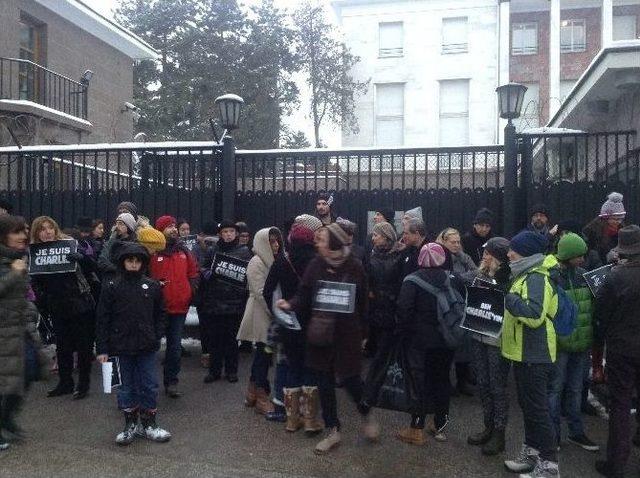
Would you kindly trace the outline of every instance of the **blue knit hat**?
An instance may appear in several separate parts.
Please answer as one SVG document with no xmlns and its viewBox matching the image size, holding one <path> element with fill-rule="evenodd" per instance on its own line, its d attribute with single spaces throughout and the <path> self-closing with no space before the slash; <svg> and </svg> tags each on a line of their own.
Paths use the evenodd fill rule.
<svg viewBox="0 0 640 478">
<path fill-rule="evenodd" d="M 528 257 L 540 253 L 545 253 L 548 247 L 548 241 L 545 236 L 529 231 L 521 232 L 511 239 L 510 248 L 515 252 L 524 257 Z"/>
</svg>

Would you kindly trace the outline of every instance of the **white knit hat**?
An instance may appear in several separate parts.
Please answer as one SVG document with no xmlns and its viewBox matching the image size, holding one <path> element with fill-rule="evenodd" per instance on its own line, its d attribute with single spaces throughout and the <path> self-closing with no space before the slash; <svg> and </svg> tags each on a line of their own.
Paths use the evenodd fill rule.
<svg viewBox="0 0 640 478">
<path fill-rule="evenodd" d="M 315 232 L 323 226 L 323 225 L 320 219 L 314 216 L 306 214 L 304 214 L 296 217 L 294 223 L 299 224 L 310 229 Z"/>
<path fill-rule="evenodd" d="M 134 232 L 136 231 L 137 224 L 136 220 L 132 214 L 125 212 L 127 213 L 121 213 L 121 214 L 117 216 L 116 221 L 121 221 L 126 225 L 129 230 L 129 231 Z"/>
<path fill-rule="evenodd" d="M 602 205 L 599 217 L 602 218 L 624 218 L 626 214 L 623 203 L 623 195 L 617 192 L 613 192 L 609 194 L 607 199 L 603 205 Z"/>
</svg>

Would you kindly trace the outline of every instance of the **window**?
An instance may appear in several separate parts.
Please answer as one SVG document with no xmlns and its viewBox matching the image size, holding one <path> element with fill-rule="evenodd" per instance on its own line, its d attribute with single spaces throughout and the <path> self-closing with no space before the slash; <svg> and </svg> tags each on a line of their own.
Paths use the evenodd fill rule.
<svg viewBox="0 0 640 478">
<path fill-rule="evenodd" d="M 403 55 L 403 22 L 386 22 L 384 23 L 379 23 L 379 57 L 398 57 Z"/>
<path fill-rule="evenodd" d="M 19 22 L 20 36 L 19 55 L 21 59 L 40 64 L 44 64 L 44 28 L 42 24 L 38 24 L 29 18 L 23 16 Z M 19 79 L 18 83 L 20 99 L 27 100 L 36 100 L 39 93 L 39 84 L 40 80 L 38 71 L 32 65 L 26 64 L 21 64 L 18 71 Z"/>
<path fill-rule="evenodd" d="M 457 18 L 443 18 L 442 23 L 442 54 L 465 53 L 468 51 L 468 21 L 467 17 L 461 17 Z"/>
<path fill-rule="evenodd" d="M 560 83 L 560 101 L 563 102 L 565 101 L 571 91 L 577 80 L 561 80 Z"/>
<path fill-rule="evenodd" d="M 635 39 L 637 38 L 637 19 L 636 15 L 613 15 L 613 41 Z"/>
<path fill-rule="evenodd" d="M 512 26 L 512 49 L 511 51 L 512 55 L 521 55 L 538 54 L 538 24 L 534 22 L 532 23 L 517 23 Z"/>
<path fill-rule="evenodd" d="M 539 118 L 540 114 L 539 83 L 523 83 L 527 88 L 524 98 L 520 117 L 517 121 L 517 129 L 520 131 L 530 128 L 537 128 L 540 122 Z"/>
<path fill-rule="evenodd" d="M 440 106 L 439 137 L 441 146 L 459 146 L 469 144 L 469 80 L 450 80 L 440 81 L 440 94 L 439 98 Z"/>
<path fill-rule="evenodd" d="M 578 20 L 565 20 L 561 21 L 560 38 L 561 45 L 560 46 L 561 51 L 566 53 L 575 52 L 582 52 L 586 50 L 586 41 L 585 20 L 582 19 Z"/>
<path fill-rule="evenodd" d="M 375 107 L 376 121 L 376 146 L 401 146 L 404 142 L 404 83 L 391 83 L 389 84 L 376 84 L 376 103 Z"/>
</svg>

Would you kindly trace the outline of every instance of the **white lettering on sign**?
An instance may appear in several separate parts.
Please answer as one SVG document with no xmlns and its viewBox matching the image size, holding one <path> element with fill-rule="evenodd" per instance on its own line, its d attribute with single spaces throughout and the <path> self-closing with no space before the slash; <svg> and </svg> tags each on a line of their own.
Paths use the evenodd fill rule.
<svg viewBox="0 0 640 478">
<path fill-rule="evenodd" d="M 481 309 L 485 310 L 489 310 L 490 311 L 492 307 L 491 304 L 483 303 L 481 305 Z"/>
<path fill-rule="evenodd" d="M 348 306 L 350 301 L 350 295 L 349 291 L 345 290 L 332 289 L 328 288 L 320 288 L 317 293 L 316 300 L 319 302 L 332 304 L 339 305 Z"/>
<path fill-rule="evenodd" d="M 484 310 L 484 308 L 478 308 L 467 306 L 466 310 L 467 314 L 478 317 L 498 323 L 502 323 L 503 317 L 494 313 L 489 310 Z M 488 304 L 482 304 L 483 306 Z"/>
</svg>

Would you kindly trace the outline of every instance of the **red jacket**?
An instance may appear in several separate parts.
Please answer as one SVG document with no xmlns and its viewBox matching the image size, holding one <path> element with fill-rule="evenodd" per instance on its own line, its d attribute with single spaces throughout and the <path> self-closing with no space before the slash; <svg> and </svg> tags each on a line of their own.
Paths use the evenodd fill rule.
<svg viewBox="0 0 640 478">
<path fill-rule="evenodd" d="M 166 250 L 155 254 L 151 257 L 150 264 L 150 274 L 152 278 L 159 281 L 164 285 L 162 290 L 167 314 L 187 314 L 192 298 L 192 289 L 190 281 L 199 278 L 199 270 L 195 259 L 189 252 L 179 249 L 170 252 Z"/>
</svg>

